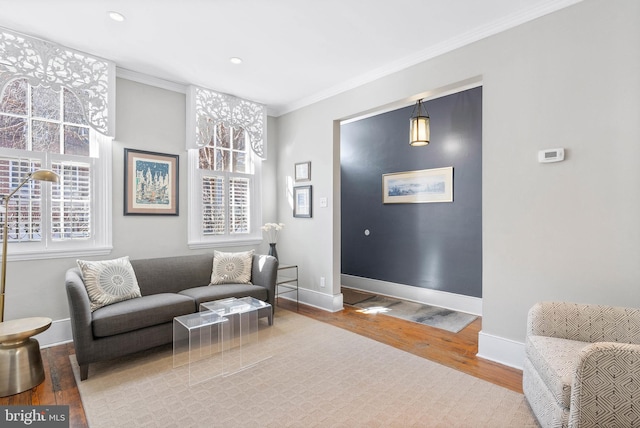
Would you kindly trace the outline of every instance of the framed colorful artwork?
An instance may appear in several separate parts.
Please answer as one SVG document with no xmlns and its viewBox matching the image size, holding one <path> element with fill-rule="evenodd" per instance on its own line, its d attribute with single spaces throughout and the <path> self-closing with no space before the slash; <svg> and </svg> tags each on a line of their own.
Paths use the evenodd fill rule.
<svg viewBox="0 0 640 428">
<path fill-rule="evenodd" d="M 179 155 L 174 155 L 130 149 L 125 149 L 124 204 L 124 215 L 179 215 L 179 188 L 178 184 L 179 176 Z"/>
</svg>

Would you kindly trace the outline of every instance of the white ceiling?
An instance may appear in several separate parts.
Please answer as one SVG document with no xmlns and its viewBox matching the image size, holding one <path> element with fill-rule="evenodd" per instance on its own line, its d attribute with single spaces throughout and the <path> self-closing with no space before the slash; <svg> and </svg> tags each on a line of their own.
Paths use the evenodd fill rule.
<svg viewBox="0 0 640 428">
<path fill-rule="evenodd" d="M 266 104 L 271 115 L 279 115 L 407 67 L 432 57 L 576 3 L 580 0 L 238 0 L 0 0 L 0 26 L 54 42 L 115 61 L 119 68 L 183 84 L 194 84 Z M 111 20 L 106 13 L 113 10 L 122 13 L 127 19 L 120 23 Z M 244 61 L 240 66 L 229 63 L 230 57 L 241 57 Z"/>
</svg>

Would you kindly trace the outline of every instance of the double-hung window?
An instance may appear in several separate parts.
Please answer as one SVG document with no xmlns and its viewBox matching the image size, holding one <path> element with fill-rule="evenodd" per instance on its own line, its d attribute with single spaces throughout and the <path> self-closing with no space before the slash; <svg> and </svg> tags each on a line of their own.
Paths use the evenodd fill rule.
<svg viewBox="0 0 640 428">
<path fill-rule="evenodd" d="M 28 174 L 40 169 L 50 169 L 60 176 L 58 184 L 30 181 L 10 199 L 7 213 L 1 213 L 2 219 L 8 226 L 8 243 L 12 244 L 8 256 L 12 259 L 48 258 L 87 254 L 103 254 L 110 249 L 110 190 L 111 140 L 95 131 L 89 124 L 78 98 L 64 86 L 59 90 L 41 86 L 32 86 L 26 78 L 17 78 L 6 85 L 0 100 L 0 195 L 6 196 L 16 188 Z"/>
<path fill-rule="evenodd" d="M 262 241 L 261 220 L 261 161 L 266 152 L 266 108 L 260 104 L 203 88 L 190 86 L 187 95 L 187 124 L 186 147 L 188 151 L 188 185 L 189 197 L 188 244 L 190 248 L 203 248 L 220 246 L 255 245 Z"/>
<path fill-rule="evenodd" d="M 260 174 L 260 162 L 256 162 L 247 140 L 246 131 L 241 127 L 237 128 L 220 123 L 215 126 L 213 137 L 208 145 L 202 148 L 189 150 L 189 157 L 191 169 L 190 196 L 190 236 L 189 243 L 192 248 L 207 247 L 217 245 L 241 245 L 252 244 L 260 240 L 260 194 L 259 190 Z"/>
</svg>

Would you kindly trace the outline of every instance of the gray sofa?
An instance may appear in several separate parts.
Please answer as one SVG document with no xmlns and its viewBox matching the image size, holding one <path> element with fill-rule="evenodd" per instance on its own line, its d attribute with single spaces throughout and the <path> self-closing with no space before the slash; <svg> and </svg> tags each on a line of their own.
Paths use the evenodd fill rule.
<svg viewBox="0 0 640 428">
<path fill-rule="evenodd" d="M 564 302 L 540 302 L 533 306 L 528 314 L 523 381 L 524 394 L 542 427 L 640 427 L 640 309 Z"/>
<path fill-rule="evenodd" d="M 272 310 L 259 312 L 259 318 L 267 317 L 270 326 L 273 321 L 273 311 L 275 307 L 275 287 L 278 263 L 274 256 L 254 255 L 252 263 L 251 284 L 223 284 L 210 286 L 213 255 L 191 255 L 184 256 L 138 260 L 131 260 L 142 297 L 126 300 L 103 307 L 91 312 L 89 299 L 79 267 L 71 268 L 66 272 L 66 286 L 76 358 L 80 368 L 81 380 L 87 379 L 89 364 L 130 354 L 173 342 L 173 317 L 198 312 L 200 303 L 232 297 L 253 297 L 269 303 Z"/>
</svg>

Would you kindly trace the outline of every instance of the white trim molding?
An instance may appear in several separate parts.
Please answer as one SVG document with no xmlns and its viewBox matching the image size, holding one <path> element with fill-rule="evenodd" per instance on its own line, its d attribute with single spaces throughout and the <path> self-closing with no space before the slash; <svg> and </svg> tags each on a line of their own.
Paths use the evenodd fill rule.
<svg viewBox="0 0 640 428">
<path fill-rule="evenodd" d="M 70 318 L 58 320 L 53 321 L 49 329 L 33 337 L 38 341 L 42 348 L 54 346 L 64 343 L 66 343 L 73 341 Z"/>
<path fill-rule="evenodd" d="M 445 308 L 480 316 L 482 315 L 482 299 L 474 297 L 418 287 L 388 282 L 374 279 L 366 278 L 343 274 L 341 278 L 341 285 L 354 289 L 373 293 L 431 305 Z"/>
<path fill-rule="evenodd" d="M 343 306 L 343 297 L 341 293 L 336 295 L 331 295 L 308 289 L 302 288 L 298 288 L 298 294 L 299 302 L 319 309 L 331 312 L 338 312 L 344 309 Z M 296 300 L 285 296 L 280 296 L 279 298 L 296 302 L 294 301 Z"/>
<path fill-rule="evenodd" d="M 480 330 L 478 338 L 478 350 L 477 357 L 496 362 L 500 364 L 522 370 L 525 354 L 524 343 L 489 334 Z"/>
<path fill-rule="evenodd" d="M 124 79 L 167 90 L 179 93 L 186 94 L 187 92 L 188 85 L 163 79 L 150 75 L 126 69 L 120 67 L 116 67 L 116 77 Z"/>
</svg>

